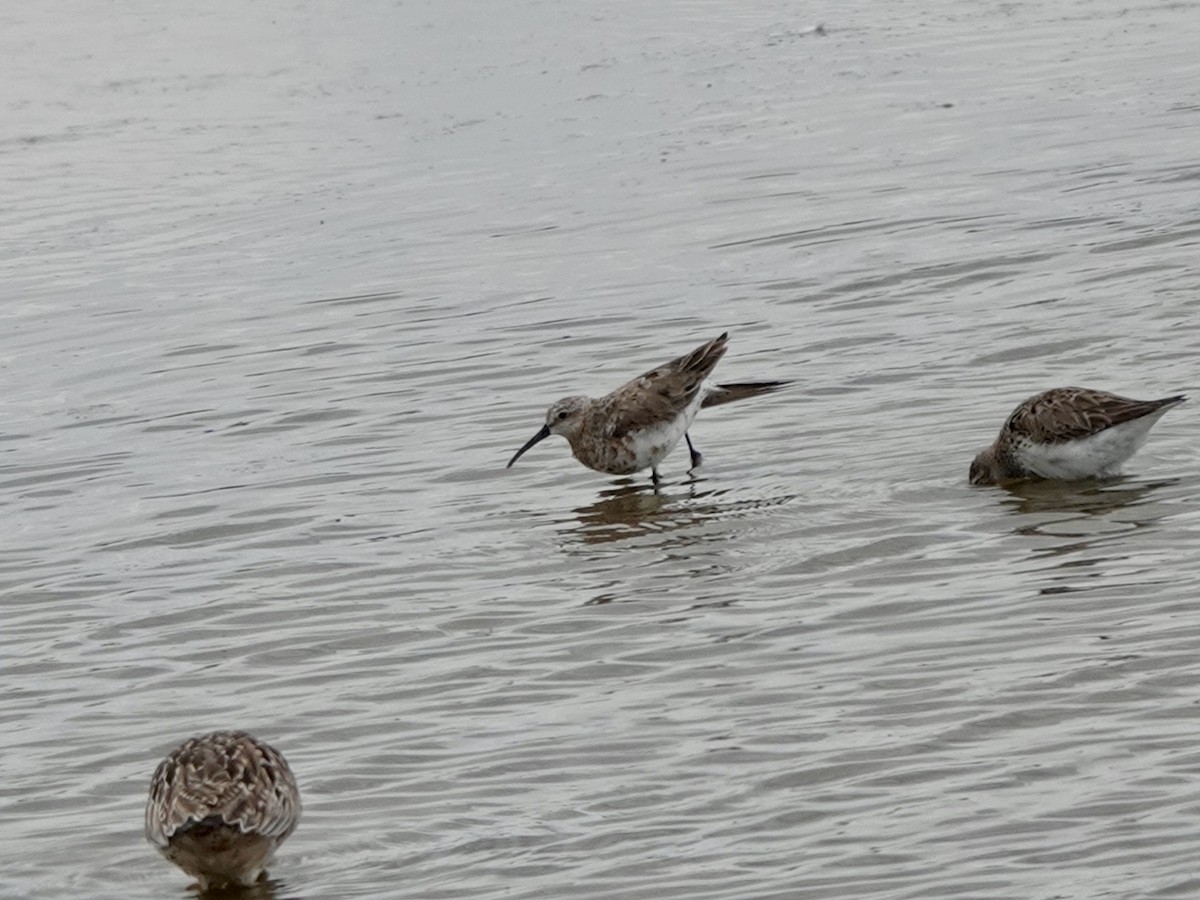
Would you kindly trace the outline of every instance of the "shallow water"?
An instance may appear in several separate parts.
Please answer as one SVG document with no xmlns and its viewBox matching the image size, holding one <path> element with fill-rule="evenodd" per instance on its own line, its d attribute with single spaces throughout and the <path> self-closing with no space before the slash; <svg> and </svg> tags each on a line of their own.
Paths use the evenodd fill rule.
<svg viewBox="0 0 1200 900">
<path fill-rule="evenodd" d="M 1144 397 L 1196 391 L 1200 6 L 1192 4 L 827 4 L 798 9 L 774 3 L 544 4 L 471 4 L 216 4 L 167 12 L 152 4 L 9 9 L 0 36 L 7 129 L 0 146 L 4 267 L 0 346 L 6 389 L 0 451 L 0 652 L 8 688 L 0 701 L 0 897 L 187 897 L 186 884 L 140 837 L 144 795 L 156 761 L 182 737 L 219 727 L 246 727 L 288 754 L 304 791 L 305 817 L 274 866 L 276 897 L 567 898 L 1066 898 L 1195 896 L 1200 625 L 1194 613 L 1200 528 L 1191 403 L 1167 415 L 1117 483 L 968 489 L 966 465 L 1020 399 L 1049 385 L 1079 383 Z M 503 469 L 558 395 L 603 392 L 729 328 L 721 379 L 796 378 L 788 392 L 706 412 L 692 431 L 706 464 L 689 479 L 683 449 L 665 462 L 663 490 L 583 470 L 555 438 Z"/>
</svg>

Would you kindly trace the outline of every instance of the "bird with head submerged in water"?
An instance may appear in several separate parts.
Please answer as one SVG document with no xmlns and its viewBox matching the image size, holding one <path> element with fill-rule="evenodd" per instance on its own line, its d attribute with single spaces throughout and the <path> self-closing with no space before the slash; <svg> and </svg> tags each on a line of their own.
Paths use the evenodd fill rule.
<svg viewBox="0 0 1200 900">
<path fill-rule="evenodd" d="M 1137 400 L 1102 391 L 1075 387 L 1050 389 L 1025 400 L 1008 417 L 995 441 L 976 456 L 969 469 L 969 483 L 976 485 L 992 485 L 1025 478 L 1072 480 L 1110 477 L 1119 473 L 1120 466 L 1142 445 L 1152 427 L 1167 410 L 1184 401 L 1182 394 L 1155 400 Z"/>
<path fill-rule="evenodd" d="M 301 811 L 299 792 L 293 773 L 282 755 L 270 746 L 241 731 L 219 731 L 184 741 L 164 758 L 153 775 L 145 815 L 145 836 L 166 858 L 197 879 L 200 890 L 250 885 L 261 876 L 278 846 L 295 830 Z"/>
</svg>

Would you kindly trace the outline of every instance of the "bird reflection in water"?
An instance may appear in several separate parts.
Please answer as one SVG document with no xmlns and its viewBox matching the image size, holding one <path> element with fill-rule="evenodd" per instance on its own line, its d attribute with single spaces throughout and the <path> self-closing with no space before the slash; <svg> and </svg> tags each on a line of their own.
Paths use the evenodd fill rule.
<svg viewBox="0 0 1200 900">
<path fill-rule="evenodd" d="M 197 900 L 302 900 L 301 895 L 289 892 L 283 882 L 273 879 L 267 879 L 245 886 L 234 886 L 222 888 L 211 888 L 205 891 L 200 891 L 193 885 L 190 895 Z"/>
<path fill-rule="evenodd" d="M 1145 549 L 1153 550 L 1154 537 L 1132 545 L 1125 539 L 1135 532 L 1152 528 L 1180 510 L 1170 489 L 1181 480 L 1138 481 L 1119 479 L 1105 482 L 1085 481 L 1070 482 L 1040 481 L 1015 482 L 1003 487 L 1007 494 L 1002 503 L 1018 520 L 1011 533 L 1030 540 L 1030 557 L 1042 583 L 1037 591 L 1043 596 L 1079 594 L 1120 584 L 1131 590 L 1148 585 L 1161 576 L 1153 565 L 1142 566 L 1137 560 Z M 1133 545 L 1143 549 L 1131 552 Z"/>
<path fill-rule="evenodd" d="M 1179 479 L 1167 479 L 1150 482 L 1120 480 L 1107 482 L 1085 481 L 1017 481 L 1003 487 L 1009 496 L 1005 502 L 1015 513 L 1024 514 L 1052 512 L 1075 513 L 1085 516 L 1104 515 L 1122 509 L 1141 506 L 1155 491 L 1178 484 Z M 1134 524 L 1149 524 L 1165 515 L 1166 511 L 1150 506 L 1144 520 Z M 1024 533 L 1024 528 L 1018 528 L 1016 533 Z"/>
<path fill-rule="evenodd" d="M 1023 519 L 1013 530 L 1013 534 L 1043 539 L 1034 552 L 1035 557 L 1069 557 L 1062 565 L 1074 568 L 1085 567 L 1113 557 L 1107 552 L 1100 558 L 1092 558 L 1094 546 L 1107 545 L 1114 551 L 1120 551 L 1120 545 L 1111 543 L 1126 533 L 1154 526 L 1178 510 L 1174 504 L 1161 502 L 1155 493 L 1178 483 L 1178 478 L 1151 482 L 1126 482 L 1104 486 L 1091 482 L 1054 482 L 1044 481 L 1020 483 L 1005 487 L 1010 496 L 1004 503 Z"/>
<path fill-rule="evenodd" d="M 791 495 L 778 497 L 732 500 L 728 498 L 729 490 L 696 490 L 704 479 L 692 479 L 684 484 L 686 491 L 670 492 L 628 479 L 623 479 L 617 486 L 602 491 L 598 502 L 572 510 L 576 519 L 570 530 L 586 544 L 603 544 L 650 535 L 660 535 L 693 528 L 707 522 L 740 516 L 751 510 L 779 506 L 791 499 Z"/>
</svg>

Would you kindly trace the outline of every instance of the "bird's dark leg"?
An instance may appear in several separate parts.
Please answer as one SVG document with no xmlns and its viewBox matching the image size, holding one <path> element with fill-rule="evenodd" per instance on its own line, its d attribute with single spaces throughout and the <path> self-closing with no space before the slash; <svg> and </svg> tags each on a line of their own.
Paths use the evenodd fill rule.
<svg viewBox="0 0 1200 900">
<path fill-rule="evenodd" d="M 693 469 L 700 466 L 703 458 L 701 453 L 697 451 L 692 442 L 689 435 L 685 432 L 685 437 L 689 450 L 691 461 L 691 466 Z"/>
<path fill-rule="evenodd" d="M 658 472 L 656 467 L 652 467 L 651 474 L 652 484 L 656 487 L 661 483 L 661 477 Z"/>
</svg>

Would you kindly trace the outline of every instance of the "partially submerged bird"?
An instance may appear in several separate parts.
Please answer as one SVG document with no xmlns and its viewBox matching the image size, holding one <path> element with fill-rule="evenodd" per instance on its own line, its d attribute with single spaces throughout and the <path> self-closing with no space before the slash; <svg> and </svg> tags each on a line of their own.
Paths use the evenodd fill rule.
<svg viewBox="0 0 1200 900">
<path fill-rule="evenodd" d="M 145 836 L 166 858 L 197 879 L 200 889 L 251 885 L 262 875 L 276 848 L 295 830 L 301 810 L 298 786 L 285 759 L 277 750 L 241 731 L 219 731 L 185 741 L 162 760 L 153 775 L 145 817 Z"/>
<path fill-rule="evenodd" d="M 554 433 L 566 437 L 576 460 L 593 470 L 615 475 L 628 475 L 650 467 L 654 484 L 659 484 L 658 466 L 683 437 L 687 442 L 693 468 L 699 465 L 702 458 L 687 432 L 700 409 L 774 391 L 790 382 L 776 381 L 715 385 L 705 381 L 727 350 L 728 336 L 726 332 L 685 355 L 643 374 L 602 398 L 571 396 L 558 400 L 547 411 L 545 425 L 507 462 L 509 468 L 529 449 Z"/>
<path fill-rule="evenodd" d="M 1101 391 L 1075 387 L 1064 387 L 1049 390 L 1029 398 L 1019 405 L 1007 419 L 994 443 L 980 452 L 971 464 L 969 478 L 970 484 L 987 485 L 1025 478 L 1068 480 L 1109 477 L 1118 474 L 1120 467 L 1144 442 L 1151 428 L 1165 412 L 1185 399 L 1182 395 L 1147 401 L 1132 399 Z"/>
</svg>

